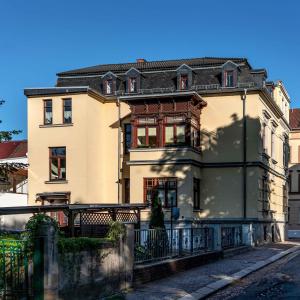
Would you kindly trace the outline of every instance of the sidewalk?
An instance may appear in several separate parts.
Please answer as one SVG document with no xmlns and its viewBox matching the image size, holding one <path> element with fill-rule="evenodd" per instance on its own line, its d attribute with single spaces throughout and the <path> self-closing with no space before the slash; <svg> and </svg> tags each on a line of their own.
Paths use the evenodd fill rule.
<svg viewBox="0 0 300 300">
<path fill-rule="evenodd" d="M 206 291 L 210 293 L 213 289 L 217 289 L 230 283 L 231 281 L 239 278 L 238 276 L 242 277 L 252 272 L 266 264 L 277 260 L 286 254 L 300 249 L 300 243 L 296 242 L 288 242 L 284 243 L 272 244 L 258 247 L 244 253 L 228 258 L 223 259 L 209 264 L 176 274 L 166 278 L 142 285 L 138 286 L 134 291 L 130 292 L 126 295 L 126 300 L 153 300 L 162 299 L 167 300 L 183 298 L 185 300 L 199 299 L 204 296 Z"/>
</svg>

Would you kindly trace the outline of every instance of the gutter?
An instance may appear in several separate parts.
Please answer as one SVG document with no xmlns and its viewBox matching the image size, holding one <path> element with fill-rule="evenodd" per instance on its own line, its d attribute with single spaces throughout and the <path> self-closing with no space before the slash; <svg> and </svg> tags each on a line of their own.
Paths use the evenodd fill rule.
<svg viewBox="0 0 300 300">
<path fill-rule="evenodd" d="M 121 188 L 120 184 L 121 176 L 120 172 L 121 166 L 121 104 L 119 96 L 117 99 L 118 115 L 118 174 L 117 178 L 118 192 L 118 204 L 120 204 L 122 202 L 120 198 L 121 194 Z"/>
<path fill-rule="evenodd" d="M 244 94 L 242 94 L 243 108 L 243 135 L 242 133 L 243 139 L 243 183 L 242 187 L 243 193 L 243 216 L 245 220 L 247 217 L 247 129 L 246 110 L 247 90 L 248 89 L 244 89 Z"/>
</svg>

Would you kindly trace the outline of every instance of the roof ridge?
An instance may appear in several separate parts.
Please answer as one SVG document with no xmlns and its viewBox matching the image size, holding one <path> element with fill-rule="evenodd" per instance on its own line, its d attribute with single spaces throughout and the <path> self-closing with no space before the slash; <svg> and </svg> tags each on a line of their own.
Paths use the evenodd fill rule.
<svg viewBox="0 0 300 300">
<path fill-rule="evenodd" d="M 100 64 L 94 65 L 87 67 L 83 67 L 66 71 L 64 71 L 57 73 L 57 76 L 68 74 L 75 73 L 79 71 L 84 72 L 84 70 L 87 72 L 92 71 L 92 69 L 102 68 L 106 68 L 120 66 L 120 68 L 125 68 L 128 66 L 149 66 L 160 63 L 172 63 L 187 62 L 200 61 L 204 64 L 206 63 L 205 60 L 221 60 L 226 61 L 230 60 L 237 61 L 244 61 L 248 62 L 247 58 L 241 57 L 195 57 L 191 58 L 183 58 L 158 60 L 146 61 L 141 63 L 139 62 L 130 62 L 118 63 Z M 206 62 L 209 64 L 216 64 L 219 62 Z"/>
</svg>

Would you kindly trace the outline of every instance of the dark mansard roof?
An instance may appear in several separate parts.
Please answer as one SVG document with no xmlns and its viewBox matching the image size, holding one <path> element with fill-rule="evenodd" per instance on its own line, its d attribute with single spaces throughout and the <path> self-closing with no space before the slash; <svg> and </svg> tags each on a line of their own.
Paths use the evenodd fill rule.
<svg viewBox="0 0 300 300">
<path fill-rule="evenodd" d="M 182 59 L 170 60 L 152 61 L 134 62 L 130 63 L 108 64 L 99 65 L 83 68 L 62 72 L 56 74 L 60 77 L 68 76 L 85 75 L 102 75 L 110 71 L 115 73 L 126 72 L 131 68 L 135 68 L 141 72 L 146 71 L 171 70 L 175 69 L 185 64 L 193 68 L 202 67 L 211 67 L 218 66 L 222 65 L 228 61 L 231 61 L 237 64 L 244 64 L 251 68 L 246 58 L 228 58 L 206 57 L 201 58 Z"/>
</svg>

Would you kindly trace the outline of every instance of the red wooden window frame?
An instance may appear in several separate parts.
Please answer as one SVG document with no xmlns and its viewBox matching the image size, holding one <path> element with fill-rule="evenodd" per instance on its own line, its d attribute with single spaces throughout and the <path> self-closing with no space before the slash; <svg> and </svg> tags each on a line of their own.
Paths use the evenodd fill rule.
<svg viewBox="0 0 300 300">
<path fill-rule="evenodd" d="M 49 147 L 49 180 L 52 181 L 65 181 L 66 179 L 66 147 Z M 53 160 L 57 160 L 58 172 L 58 179 L 52 178 L 51 168 L 51 164 Z M 52 150 L 56 149 L 60 148 L 58 149 L 64 149 L 65 153 L 65 155 L 54 155 L 52 154 Z M 62 177 L 61 166 L 63 160 L 65 160 L 65 177 Z"/>
<path fill-rule="evenodd" d="M 154 125 L 155 126 L 149 125 L 141 125 L 137 126 L 136 143 L 137 147 L 140 148 L 147 147 L 154 148 L 158 146 L 158 127 Z M 147 144 L 138 146 L 138 129 L 141 129 L 139 128 L 144 128 L 145 130 L 146 143 Z M 156 141 L 155 145 L 149 145 L 149 128 L 155 128 L 156 130 Z"/>
<path fill-rule="evenodd" d="M 177 183 L 177 178 L 175 177 L 154 177 L 152 178 L 144 178 L 144 201 L 145 203 L 149 202 L 149 199 L 147 199 L 148 191 L 152 192 L 151 193 L 151 197 L 150 201 L 152 201 L 157 191 L 159 190 L 163 191 L 165 201 L 163 205 L 164 208 L 171 208 L 170 204 L 168 201 L 168 192 L 171 191 L 175 191 L 176 196 L 175 201 L 175 205 L 172 207 L 177 207 L 177 194 L 178 196 L 177 188 L 178 184 Z M 171 182 L 174 186 L 175 187 L 171 187 Z"/>
<path fill-rule="evenodd" d="M 166 120 L 165 123 L 163 125 L 163 145 L 164 147 L 169 146 L 176 145 L 186 145 L 187 141 L 187 135 L 186 128 L 187 124 L 186 122 L 172 123 L 166 123 Z M 177 126 L 184 126 L 184 131 L 185 141 L 182 143 L 178 143 L 177 140 Z M 172 126 L 173 128 L 173 139 L 174 139 L 173 143 L 167 143 L 166 145 L 166 127 L 170 127 Z"/>
<path fill-rule="evenodd" d="M 46 99 L 43 101 L 44 109 L 43 120 L 43 124 L 48 125 L 53 124 L 53 104 L 52 99 Z M 49 108 L 51 107 L 51 122 L 46 122 L 46 109 Z M 47 106 L 47 103 L 51 103 L 51 105 L 49 106 Z"/>
</svg>

